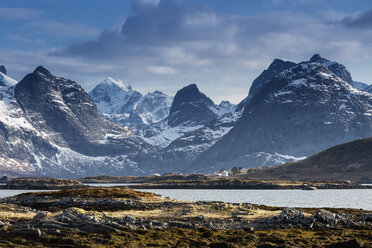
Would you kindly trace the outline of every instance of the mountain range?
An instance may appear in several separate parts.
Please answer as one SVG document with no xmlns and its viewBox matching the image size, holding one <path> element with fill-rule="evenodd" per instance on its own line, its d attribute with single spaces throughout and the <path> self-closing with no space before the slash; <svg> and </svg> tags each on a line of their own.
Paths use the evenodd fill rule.
<svg viewBox="0 0 372 248">
<path fill-rule="evenodd" d="M 5 67 L 0 65 L 0 173 L 10 175 L 44 175 L 58 177 L 90 176 L 99 174 L 116 175 L 138 175 L 171 172 L 176 173 L 211 172 L 223 168 L 229 169 L 234 166 L 251 167 L 273 165 L 300 160 L 333 146 L 358 139 L 372 137 L 372 89 L 369 85 L 353 81 L 350 73 L 344 65 L 324 58 L 317 54 L 308 61 L 297 63 L 276 59 L 254 80 L 246 98 L 236 105 L 226 101 L 216 104 L 193 84 L 188 85 L 178 91 L 174 97 L 157 91 L 143 95 L 125 82 L 108 77 L 88 93 L 76 82 L 55 76 L 41 66 L 18 82 L 7 76 Z"/>
</svg>

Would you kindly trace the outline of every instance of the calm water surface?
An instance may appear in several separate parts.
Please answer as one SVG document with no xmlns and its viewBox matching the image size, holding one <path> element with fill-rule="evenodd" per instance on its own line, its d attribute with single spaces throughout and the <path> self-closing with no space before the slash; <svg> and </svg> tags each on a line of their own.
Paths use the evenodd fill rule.
<svg viewBox="0 0 372 248">
<path fill-rule="evenodd" d="M 49 191 L 47 190 L 13 190 L 5 189 L 1 189 L 0 192 L 0 198 L 12 196 L 19 194 L 32 192 L 36 192 Z M 50 191 L 52 191 L 52 190 L 48 190 Z"/>
<path fill-rule="evenodd" d="M 352 208 L 359 208 L 367 210 L 372 210 L 372 189 L 354 189 L 316 190 L 312 191 L 302 190 L 201 190 L 179 189 L 144 189 L 140 191 L 147 191 L 156 193 L 166 197 L 189 201 L 222 201 L 234 203 L 248 203 L 261 204 L 270 206 L 291 207 L 313 207 Z"/>
<path fill-rule="evenodd" d="M 291 207 L 321 207 L 344 208 L 359 208 L 368 210 L 372 210 L 372 189 L 355 189 L 347 190 L 343 189 L 337 190 L 316 190 L 312 191 L 302 190 L 208 190 L 174 189 L 141 189 L 140 191 L 154 192 L 163 196 L 181 200 L 194 201 L 222 201 L 234 203 L 248 203 L 261 204 L 270 206 Z M 44 190 L 0 190 L 0 198 L 30 192 L 35 192 L 46 191 Z M 122 186 L 127 184 L 94 184 L 91 186 L 100 186 L 104 187 L 113 186 Z"/>
</svg>

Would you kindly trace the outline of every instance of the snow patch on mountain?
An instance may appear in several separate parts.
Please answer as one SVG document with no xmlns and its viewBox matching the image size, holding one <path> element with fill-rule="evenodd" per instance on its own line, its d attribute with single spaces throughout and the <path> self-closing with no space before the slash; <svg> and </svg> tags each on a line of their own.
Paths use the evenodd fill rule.
<svg viewBox="0 0 372 248">
<path fill-rule="evenodd" d="M 241 158 L 259 161 L 259 166 L 263 166 L 278 165 L 283 164 L 289 162 L 293 162 L 305 159 L 307 157 L 296 157 L 291 155 L 287 155 L 276 153 L 273 154 L 265 152 L 259 152 L 251 154 L 242 156 Z"/>
<path fill-rule="evenodd" d="M 115 80 L 109 77 L 99 84 L 91 91 L 89 93 L 92 99 L 96 104 L 99 111 L 104 118 L 124 126 L 129 126 L 135 128 L 139 125 L 146 124 L 156 123 L 168 116 L 171 104 L 173 98 L 159 91 L 149 93 L 144 96 L 139 92 L 135 90 L 128 84 L 120 80 Z"/>
<path fill-rule="evenodd" d="M 0 86 L 3 87 L 10 87 L 15 85 L 19 82 L 15 80 L 6 75 L 1 72 L 0 73 Z"/>
<path fill-rule="evenodd" d="M 186 133 L 188 133 L 203 127 L 203 125 L 189 126 L 185 126 L 181 125 L 173 127 L 168 126 L 165 120 L 161 122 L 151 126 L 143 127 L 143 129 L 137 129 L 137 135 L 143 139 L 143 140 L 152 145 L 160 148 L 164 148 L 168 146 L 171 142 L 181 137 Z"/>
<path fill-rule="evenodd" d="M 24 118 L 23 111 L 19 107 L 18 103 L 14 97 L 14 87 L 17 83 L 17 81 L 7 76 L 0 72 L 0 122 L 9 127 L 18 128 L 16 129 L 34 130 L 33 126 Z"/>
<path fill-rule="evenodd" d="M 190 132 L 186 133 L 181 137 L 173 141 L 166 149 L 166 153 L 177 153 L 182 152 L 188 161 L 194 160 L 201 154 L 212 146 L 232 129 L 236 122 L 238 121 L 242 114 L 243 110 L 227 113 L 204 126 L 200 128 Z"/>
</svg>

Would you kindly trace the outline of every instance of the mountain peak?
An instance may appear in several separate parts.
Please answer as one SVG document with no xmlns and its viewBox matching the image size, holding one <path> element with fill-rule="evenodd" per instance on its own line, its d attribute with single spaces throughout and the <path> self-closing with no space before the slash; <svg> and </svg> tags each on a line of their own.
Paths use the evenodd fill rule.
<svg viewBox="0 0 372 248">
<path fill-rule="evenodd" d="M 351 85 L 353 85 L 353 81 L 350 73 L 344 65 L 339 63 L 335 61 L 331 61 L 327 59 L 322 57 L 318 54 L 316 54 L 312 56 L 309 62 L 311 63 L 313 62 L 320 63 L 324 65 L 331 71 L 339 77 Z"/>
<path fill-rule="evenodd" d="M 272 63 L 269 65 L 268 70 L 272 70 L 279 66 L 280 66 L 284 63 L 286 62 L 280 59 L 276 58 L 277 59 L 274 59 Z"/>
<path fill-rule="evenodd" d="M 264 84 L 271 80 L 274 76 L 283 71 L 296 65 L 296 63 L 279 59 L 274 59 L 272 63 L 269 65 L 268 69 L 264 70 L 253 82 L 251 87 L 249 91 L 249 96 L 252 96 L 258 92 Z M 243 99 L 240 107 L 245 104 Z"/>
<path fill-rule="evenodd" d="M 187 86 L 186 86 L 179 91 L 180 92 L 199 92 L 199 90 L 196 84 L 191 84 Z"/>
<path fill-rule="evenodd" d="M 191 84 L 187 86 L 178 91 L 175 96 L 170 111 L 171 113 L 177 110 L 179 106 L 185 103 L 196 102 L 201 101 L 205 101 L 207 105 L 212 105 L 214 104 L 212 100 L 207 97 L 207 96 L 200 92 L 196 84 Z"/>
<path fill-rule="evenodd" d="M 216 117 L 216 114 L 209 108 L 215 105 L 214 104 L 213 101 L 204 94 L 200 92 L 196 84 L 190 84 L 177 92 L 174 98 L 170 111 L 169 119 L 168 124 L 173 127 L 185 122 L 192 123 L 199 122 L 201 118 L 203 121 L 210 120 Z"/>
<path fill-rule="evenodd" d="M 45 75 L 49 75 L 50 73 L 49 71 L 42 66 L 38 66 L 34 71 L 34 73 L 40 73 Z"/>
<path fill-rule="evenodd" d="M 5 76 L 6 74 L 6 69 L 4 65 L 1 65 L 0 68 L 0 72 L 4 74 Z"/>
<path fill-rule="evenodd" d="M 119 87 L 120 88 L 125 91 L 131 91 L 132 89 L 132 87 L 128 84 L 125 82 L 121 80 L 116 80 L 110 77 L 108 77 L 104 79 L 104 81 L 100 84 L 110 86 L 114 86 L 114 85 Z"/>
<path fill-rule="evenodd" d="M 322 59 L 324 59 L 318 54 L 314 54 L 311 58 L 309 62 L 317 62 Z"/>
</svg>

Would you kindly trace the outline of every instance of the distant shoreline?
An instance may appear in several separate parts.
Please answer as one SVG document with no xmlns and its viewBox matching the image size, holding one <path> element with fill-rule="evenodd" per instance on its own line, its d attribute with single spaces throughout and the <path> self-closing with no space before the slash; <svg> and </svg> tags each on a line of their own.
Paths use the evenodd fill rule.
<svg viewBox="0 0 372 248">
<path fill-rule="evenodd" d="M 193 180 L 185 178 L 181 179 L 170 179 L 166 177 L 160 178 L 156 178 L 131 177 L 124 181 L 119 182 L 118 178 L 112 177 L 108 177 L 106 182 L 102 181 L 86 180 L 72 180 L 48 178 L 21 178 L 11 179 L 3 185 L 0 185 L 0 189 L 4 190 L 7 189 L 16 189 L 20 190 L 24 189 L 31 190 L 52 190 L 95 187 L 87 184 L 120 184 L 113 187 L 128 187 L 134 189 L 218 189 L 248 189 L 255 190 L 259 189 L 282 190 L 305 190 L 338 189 L 372 189 L 372 185 L 364 185 L 347 181 L 306 181 L 274 180 L 249 180 L 233 178 L 216 178 L 210 177 Z M 128 185 L 120 185 L 121 183 Z"/>
</svg>

